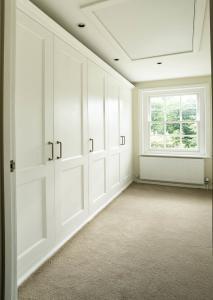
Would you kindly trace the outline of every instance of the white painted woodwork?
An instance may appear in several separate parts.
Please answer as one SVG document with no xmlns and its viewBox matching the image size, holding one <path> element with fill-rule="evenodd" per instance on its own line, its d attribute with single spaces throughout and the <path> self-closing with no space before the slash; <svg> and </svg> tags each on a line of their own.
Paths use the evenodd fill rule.
<svg viewBox="0 0 213 300">
<path fill-rule="evenodd" d="M 120 111 L 120 91 L 125 89 L 124 95 L 129 95 L 132 85 L 124 78 L 102 61 L 54 22 L 27 1 L 18 1 L 17 18 L 17 53 L 15 115 L 16 122 L 15 126 L 17 169 L 16 177 L 17 201 L 18 277 L 18 283 L 21 283 L 73 235 L 130 184 L 132 180 L 129 172 L 131 163 L 130 145 L 131 141 L 131 118 L 127 111 L 131 108 L 131 99 L 127 96 L 123 98 Z M 120 129 L 128 138 L 128 144 L 121 149 L 120 143 Z M 91 137 L 94 141 L 94 151 L 90 153 L 91 147 Z M 49 142 L 53 143 L 53 154 L 50 147 Z M 62 152 L 60 152 L 60 146 L 57 142 L 62 142 Z"/>
<path fill-rule="evenodd" d="M 119 185 L 120 181 L 120 140 L 121 142 L 120 135 L 120 109 L 119 96 L 120 90 L 118 82 L 112 77 L 108 77 L 108 81 L 107 90 L 108 88 L 107 97 L 107 101 L 108 123 L 108 127 L 109 149 L 109 183 L 110 189 L 113 189 Z"/>
<path fill-rule="evenodd" d="M 58 38 L 55 38 L 54 57 L 54 116 L 55 164 L 55 190 L 57 239 L 61 240 L 70 235 L 70 233 L 86 219 L 88 212 L 88 184 L 87 133 L 86 129 L 87 121 L 86 77 L 87 73 L 86 66 L 86 59 L 68 44 Z M 60 155 L 60 148 L 56 141 L 62 142 L 62 158 L 58 159 Z"/>
<path fill-rule="evenodd" d="M 123 137 L 123 143 L 121 143 L 120 150 L 120 177 L 121 181 L 127 181 L 131 178 L 132 174 L 132 93 L 131 89 L 129 89 L 123 86 L 121 86 L 120 91 L 120 136 Z"/>
<path fill-rule="evenodd" d="M 48 142 L 53 140 L 53 128 L 52 124 L 53 120 L 52 85 L 52 71 L 53 45 L 52 34 L 37 23 L 33 21 L 22 13 L 17 12 L 17 29 L 16 33 L 17 37 L 16 54 L 16 74 L 15 125 L 16 130 L 15 135 L 16 139 L 17 191 L 16 203 L 17 209 L 18 276 L 22 275 L 48 252 L 53 245 L 54 233 L 54 218 L 53 175 L 53 163 L 47 159 L 51 154 Z"/>
<path fill-rule="evenodd" d="M 88 65 L 88 112 L 89 142 L 89 148 L 90 152 L 89 157 L 89 199 L 90 213 L 95 211 L 104 204 L 105 200 L 106 202 L 108 187 L 108 172 L 107 139 L 107 127 L 106 121 L 107 117 L 106 108 L 106 73 L 99 67 L 95 64 L 89 60 Z M 92 147 L 92 141 L 93 143 L 93 150 Z"/>
</svg>

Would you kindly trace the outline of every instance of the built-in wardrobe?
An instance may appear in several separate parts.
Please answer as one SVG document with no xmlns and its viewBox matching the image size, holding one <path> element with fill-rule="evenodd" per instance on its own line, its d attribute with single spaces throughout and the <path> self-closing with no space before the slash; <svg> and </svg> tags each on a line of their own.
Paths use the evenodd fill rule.
<svg viewBox="0 0 213 300">
<path fill-rule="evenodd" d="M 133 86 L 124 78 L 27 0 L 17 2 L 16 50 L 15 133 L 16 155 L 16 187 L 18 276 L 19 284 L 42 264 L 46 259 L 52 255 L 73 235 L 131 183 L 132 179 L 132 90 Z"/>
</svg>

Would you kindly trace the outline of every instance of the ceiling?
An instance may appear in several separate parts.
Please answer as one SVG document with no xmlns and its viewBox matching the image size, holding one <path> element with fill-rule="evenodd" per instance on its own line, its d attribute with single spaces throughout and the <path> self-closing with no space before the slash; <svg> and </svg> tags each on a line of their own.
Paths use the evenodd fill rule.
<svg viewBox="0 0 213 300">
<path fill-rule="evenodd" d="M 89 48 L 129 80 L 135 82 L 197 76 L 208 75 L 211 73 L 210 58 L 209 0 L 203 0 L 98 0 L 30 0 Z M 87 27 L 81 28 L 77 27 L 79 23 L 85 23 Z M 116 57 L 120 61 L 113 61 Z"/>
</svg>

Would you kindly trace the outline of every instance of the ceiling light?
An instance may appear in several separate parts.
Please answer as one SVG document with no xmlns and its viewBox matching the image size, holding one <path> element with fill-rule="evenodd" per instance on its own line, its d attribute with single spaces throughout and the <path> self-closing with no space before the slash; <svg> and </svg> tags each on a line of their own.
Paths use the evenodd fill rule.
<svg viewBox="0 0 213 300">
<path fill-rule="evenodd" d="M 161 65 L 163 63 L 161 62 L 157 62 L 158 65 Z"/>
<path fill-rule="evenodd" d="M 83 28 L 86 26 L 84 23 L 80 23 L 79 22 L 78 27 Z"/>
</svg>

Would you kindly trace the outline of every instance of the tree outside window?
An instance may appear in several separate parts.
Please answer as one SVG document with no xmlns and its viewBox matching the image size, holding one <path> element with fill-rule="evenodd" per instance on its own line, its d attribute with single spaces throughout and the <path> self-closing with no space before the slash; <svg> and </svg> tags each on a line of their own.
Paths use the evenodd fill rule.
<svg viewBox="0 0 213 300">
<path fill-rule="evenodd" d="M 195 151 L 199 149 L 198 137 L 199 117 L 198 100 L 198 96 L 195 94 L 191 94 L 187 95 L 177 95 L 153 97 L 149 97 L 149 115 L 150 145 L 150 149 L 159 149 L 190 150 Z"/>
</svg>

